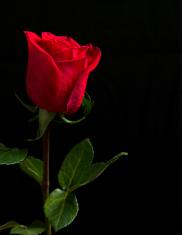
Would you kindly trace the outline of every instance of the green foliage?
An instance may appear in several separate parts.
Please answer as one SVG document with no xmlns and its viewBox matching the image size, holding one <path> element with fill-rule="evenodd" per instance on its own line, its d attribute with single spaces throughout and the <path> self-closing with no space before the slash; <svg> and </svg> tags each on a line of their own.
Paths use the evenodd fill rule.
<svg viewBox="0 0 182 235">
<path fill-rule="evenodd" d="M 60 185 L 62 189 L 57 189 L 52 192 L 49 196 L 45 203 L 44 208 L 44 212 L 55 231 L 57 231 L 63 228 L 71 223 L 77 215 L 79 207 L 75 196 L 73 193 L 74 190 L 93 181 L 100 175 L 102 174 L 107 167 L 122 157 L 127 155 L 127 153 L 123 152 L 117 155 L 108 161 L 104 163 L 105 162 L 97 163 L 92 163 L 94 157 L 94 153 L 92 145 L 89 139 L 85 139 L 73 147 L 69 152 L 65 158 L 59 171 L 58 176 L 58 180 Z"/>
<path fill-rule="evenodd" d="M 57 113 L 51 112 L 49 112 L 46 110 L 39 108 L 39 112 L 38 116 L 39 122 L 39 127 L 37 132 L 37 136 L 33 139 L 29 139 L 27 140 L 32 141 L 39 140 L 43 136 L 47 128 L 51 121 L 55 118 L 56 114 Z"/>
<path fill-rule="evenodd" d="M 55 189 L 49 196 L 46 201 L 44 205 L 44 211 L 46 216 L 56 232 L 70 224 L 74 220 L 77 215 L 79 208 L 78 203 L 76 197 L 73 192 L 75 190 L 82 186 L 87 184 L 93 181 L 100 175 L 104 172 L 106 168 L 116 161 L 124 156 L 127 156 L 128 154 L 124 152 L 118 154 L 106 162 L 93 163 L 94 153 L 92 145 L 89 139 L 85 139 L 79 143 L 74 146 L 68 153 L 64 160 L 60 169 L 58 173 L 58 179 L 61 189 Z M 43 164 L 42 160 L 35 158 L 31 156 L 27 157 L 27 150 L 22 150 L 15 148 L 8 148 L 4 145 L 0 143 L 0 164 L 14 164 L 19 163 L 21 169 L 27 174 L 37 181 L 41 186 L 43 179 Z M 15 221 L 11 221 L 1 226 L 0 227 L 0 231 L 11 227 L 10 234 L 29 235 L 37 235 L 43 233 L 44 229 L 44 225 L 36 222 L 29 226 L 21 225 Z M 43 118 L 40 126 L 43 132 L 53 117 L 55 115 L 49 115 Z M 45 114 L 43 110 L 43 116 Z"/>
<path fill-rule="evenodd" d="M 85 95 L 82 102 L 82 106 L 84 109 L 85 116 L 86 115 L 88 115 L 91 111 L 93 107 L 94 102 L 91 100 L 91 98 L 88 93 L 85 93 Z"/>
<path fill-rule="evenodd" d="M 10 221 L 0 226 L 0 232 L 6 229 L 9 229 L 19 224 L 15 221 Z"/>
<path fill-rule="evenodd" d="M 15 96 L 22 105 L 22 106 L 28 110 L 29 111 L 33 113 L 35 113 L 37 111 L 38 107 L 37 106 L 26 104 L 15 92 Z"/>
<path fill-rule="evenodd" d="M 44 224 L 40 221 L 35 221 L 29 226 L 27 226 L 19 224 L 15 221 L 10 221 L 5 224 L 0 226 L 0 232 L 6 229 L 11 229 L 10 232 L 10 234 L 27 235 L 38 235 L 44 232 L 45 230 L 45 228 Z"/>
<path fill-rule="evenodd" d="M 27 157 L 24 161 L 20 162 L 20 168 L 27 174 L 34 179 L 40 184 L 42 183 L 43 177 L 43 164 L 42 160 L 34 158 L 35 157 Z"/>
<path fill-rule="evenodd" d="M 56 232 L 61 229 L 67 226 L 68 225 L 73 221 L 77 214 L 79 209 L 76 197 L 73 193 L 68 194 L 70 193 L 60 190 L 62 189 L 55 189 L 49 196 L 45 203 L 44 208 L 45 214 L 49 220 L 49 221 L 53 227 Z"/>
<path fill-rule="evenodd" d="M 15 148 L 9 148 L 5 146 L 5 145 L 1 143 L 0 146 L 0 165 L 8 165 L 15 164 L 19 163 L 24 160 L 27 156 L 28 151 L 25 149 L 19 150 L 21 149 Z"/>
<path fill-rule="evenodd" d="M 67 190 L 72 191 L 95 180 L 99 175 L 101 175 L 108 166 L 113 163 L 120 158 L 127 155 L 127 153 L 121 153 L 111 159 L 107 162 L 96 163 L 92 163 L 94 157 L 94 153 L 92 145 L 89 140 L 90 139 L 86 139 L 81 142 L 73 147 L 69 153 L 67 155 L 62 165 L 58 174 L 58 179 L 59 183 L 62 188 Z"/>
<path fill-rule="evenodd" d="M 39 108 L 39 134 L 41 138 L 45 132 L 45 131 L 50 123 L 54 118 L 56 115 L 57 114 L 53 112 L 49 112 L 46 110 Z"/>
<path fill-rule="evenodd" d="M 30 226 L 21 225 L 17 225 L 13 227 L 10 231 L 10 234 L 27 235 L 37 235 L 41 234 L 45 231 L 45 227 L 43 223 L 39 221 L 37 221 L 33 222 Z"/>
<path fill-rule="evenodd" d="M 82 104 L 83 112 L 83 116 L 80 118 L 76 120 L 72 120 L 67 117 L 62 113 L 59 113 L 59 117 L 61 118 L 61 121 L 56 121 L 59 123 L 63 123 L 70 124 L 72 125 L 77 124 L 81 122 L 86 119 L 87 115 L 91 112 L 93 106 L 93 102 L 91 100 L 90 95 L 89 97 L 88 93 L 86 93 L 83 99 Z"/>
<path fill-rule="evenodd" d="M 87 139 L 86 139 L 73 147 L 69 153 L 68 153 L 63 162 L 60 170 L 58 174 L 58 179 L 60 186 L 64 189 L 69 189 L 76 185 L 80 185 L 81 181 L 82 182 L 86 180 L 84 179 L 88 177 L 88 170 L 93 159 L 94 154 L 92 146 L 89 140 Z"/>
<path fill-rule="evenodd" d="M 66 117 L 64 114 L 60 113 L 59 116 L 61 119 L 61 121 L 57 121 L 58 123 L 62 123 L 71 124 L 72 125 L 77 124 L 83 121 L 83 119 L 84 121 L 86 117 L 84 116 L 81 118 L 77 120 L 72 120 Z"/>
</svg>

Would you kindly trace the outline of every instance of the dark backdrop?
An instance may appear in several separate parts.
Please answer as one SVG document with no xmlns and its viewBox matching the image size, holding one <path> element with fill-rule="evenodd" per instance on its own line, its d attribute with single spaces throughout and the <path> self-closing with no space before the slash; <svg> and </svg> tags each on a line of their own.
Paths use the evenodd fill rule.
<svg viewBox="0 0 182 235">
<path fill-rule="evenodd" d="M 35 128 L 26 122 L 29 115 L 14 97 L 15 90 L 23 94 L 27 54 L 26 41 L 22 31 L 27 30 L 36 32 L 49 31 L 58 35 L 70 35 L 82 44 L 91 42 L 102 49 L 102 58 L 98 67 L 91 75 L 88 84 L 87 89 L 95 101 L 94 109 L 85 122 L 73 127 L 54 126 L 52 134 L 52 156 L 51 179 L 53 186 L 57 186 L 55 174 L 59 165 L 70 147 L 84 138 L 89 137 L 93 143 L 96 161 L 105 161 L 120 151 L 130 151 L 128 160 L 117 162 L 92 184 L 84 187 L 77 192 L 77 196 L 80 203 L 80 211 L 74 223 L 63 230 L 62 234 L 106 234 L 106 232 L 114 234 L 130 234 L 132 229 L 136 233 L 149 234 L 150 231 L 166 232 L 170 229 L 180 228 L 181 223 L 180 172 L 180 136 L 177 132 L 179 128 L 178 101 L 180 97 L 180 84 L 178 59 L 179 55 L 178 40 L 178 5 L 176 1 L 165 0 L 151 1 L 122 0 L 118 3 L 113 2 L 104 3 L 86 2 L 82 4 L 77 2 L 73 3 L 69 2 L 53 1 L 47 3 L 33 2 L 16 3 L 4 6 L 3 10 L 5 14 L 1 17 L 0 60 L 0 105 L 1 109 L 0 122 L 0 141 L 9 146 L 28 147 L 31 153 L 39 157 L 41 153 L 41 142 L 28 143 L 24 140 L 35 132 Z M 25 175 L 16 167 L 0 167 L 0 224 L 15 218 L 18 222 L 29 224 L 36 217 L 41 218 L 41 197 L 38 186 L 29 177 Z M 24 93 L 24 98 L 28 99 Z"/>
</svg>

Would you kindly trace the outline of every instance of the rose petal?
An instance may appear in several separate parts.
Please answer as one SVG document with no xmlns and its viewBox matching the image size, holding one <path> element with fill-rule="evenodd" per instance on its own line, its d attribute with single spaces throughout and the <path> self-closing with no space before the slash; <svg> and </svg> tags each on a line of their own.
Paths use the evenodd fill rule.
<svg viewBox="0 0 182 235">
<path fill-rule="evenodd" d="M 27 38 L 28 44 L 28 62 L 27 75 L 26 84 L 27 92 L 32 101 L 40 107 L 52 112 L 63 112 L 65 109 L 65 95 L 64 97 L 66 87 L 62 85 L 62 81 L 60 72 L 57 66 L 51 56 L 40 47 L 37 43 L 38 38 L 33 33 L 29 32 L 25 32 Z M 62 87 L 62 91 L 60 96 L 60 87 Z M 59 99 L 55 98 L 59 96 Z"/>
<path fill-rule="evenodd" d="M 78 42 L 77 42 L 72 38 L 68 36 L 56 36 L 56 38 L 58 41 L 62 41 L 66 43 L 68 43 L 66 44 L 70 46 L 68 47 L 77 48 L 78 47 L 79 49 L 80 46 Z"/>
<path fill-rule="evenodd" d="M 84 58 L 86 54 L 86 52 L 88 49 L 88 47 L 87 46 L 83 46 L 79 48 L 68 49 L 60 51 L 58 50 L 57 52 L 51 53 L 51 54 L 54 59 L 56 63 L 74 61 L 80 60 Z"/>
<path fill-rule="evenodd" d="M 87 70 L 90 72 L 94 70 L 98 64 L 100 60 L 101 56 L 101 50 L 97 47 L 95 47 L 91 44 L 89 44 L 89 50 L 88 48 L 86 56 L 87 58 L 87 65 L 84 66 L 87 66 Z"/>
<path fill-rule="evenodd" d="M 85 91 L 88 77 L 90 72 L 96 67 L 100 59 L 101 55 L 100 49 L 93 46 L 91 44 L 77 47 L 69 48 L 62 45 L 67 43 L 68 39 L 72 42 L 75 42 L 66 37 L 59 36 L 59 41 L 56 40 L 57 36 L 50 33 L 43 33 L 41 38 L 31 32 L 25 32 L 28 43 L 28 52 L 29 52 L 26 84 L 27 88 L 27 92 L 33 102 L 41 108 L 43 108 L 51 112 L 66 112 L 67 114 L 71 114 L 77 111 L 81 105 Z M 45 43 L 47 43 L 47 48 L 45 47 Z M 61 38 L 63 42 L 61 45 Z"/>
<path fill-rule="evenodd" d="M 60 43 L 69 48 L 80 47 L 80 45 L 72 38 L 68 36 L 57 36 L 49 32 L 42 32 L 42 39 L 45 40 L 54 40 Z"/>
<path fill-rule="evenodd" d="M 82 103 L 85 92 L 86 87 L 89 74 L 97 65 L 98 64 L 101 57 L 101 53 L 100 49 L 91 45 L 90 46 L 90 55 L 85 61 L 85 66 L 87 67 L 84 72 L 80 75 L 80 77 L 75 84 L 75 85 L 70 96 L 67 106 L 67 113 L 70 114 L 75 113 L 80 107 Z"/>
<path fill-rule="evenodd" d="M 86 87 L 88 78 L 88 72 L 87 74 L 86 72 L 81 74 L 79 79 L 77 81 L 74 87 L 68 102 L 67 105 L 67 114 L 71 114 L 70 115 L 76 112 L 80 107 L 82 103 Z"/>
</svg>

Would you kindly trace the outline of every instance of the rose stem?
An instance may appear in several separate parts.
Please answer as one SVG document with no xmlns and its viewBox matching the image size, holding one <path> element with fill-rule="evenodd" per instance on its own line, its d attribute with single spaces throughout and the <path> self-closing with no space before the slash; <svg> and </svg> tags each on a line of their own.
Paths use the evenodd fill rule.
<svg viewBox="0 0 182 235">
<path fill-rule="evenodd" d="M 49 173 L 49 166 L 50 148 L 50 127 L 49 125 L 43 136 L 43 140 L 42 138 L 43 144 L 43 177 L 42 189 L 43 195 L 43 200 L 45 203 L 45 201 L 49 195 L 50 178 Z M 47 218 L 45 218 L 46 231 L 46 235 L 51 235 L 51 224 L 49 223 Z"/>
</svg>

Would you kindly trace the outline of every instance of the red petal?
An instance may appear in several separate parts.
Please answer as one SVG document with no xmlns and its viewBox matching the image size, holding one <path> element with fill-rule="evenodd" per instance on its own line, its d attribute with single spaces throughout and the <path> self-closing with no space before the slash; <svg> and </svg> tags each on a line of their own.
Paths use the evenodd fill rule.
<svg viewBox="0 0 182 235">
<path fill-rule="evenodd" d="M 72 38 L 68 36 L 57 36 L 49 32 L 42 32 L 42 39 L 45 40 L 56 40 L 61 43 L 70 48 L 76 47 L 80 47 L 80 45 Z"/>
<path fill-rule="evenodd" d="M 52 57 L 37 44 L 38 36 L 31 32 L 25 32 L 27 38 L 28 44 L 28 58 L 27 75 L 26 84 L 27 92 L 30 97 L 34 103 L 40 107 L 53 112 L 63 112 L 65 109 L 65 94 L 64 87 L 62 87 L 62 83 L 61 76 L 60 72 Z M 60 87 L 62 91 L 60 98 Z"/>
<path fill-rule="evenodd" d="M 73 90 L 69 99 L 67 106 L 67 114 L 72 114 L 76 112 L 80 107 L 81 106 L 85 91 L 87 83 L 88 78 L 88 74 L 87 73 L 83 73 L 77 81 Z"/>
<path fill-rule="evenodd" d="M 86 61 L 87 65 L 87 69 L 81 74 L 74 87 L 70 96 L 67 106 L 67 113 L 70 114 L 75 113 L 80 107 L 82 103 L 85 92 L 86 87 L 89 74 L 97 65 L 98 64 L 101 57 L 101 52 L 99 48 L 93 47 L 91 45 L 92 54 L 90 54 L 90 58 L 89 56 Z"/>
</svg>

